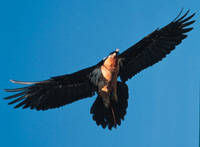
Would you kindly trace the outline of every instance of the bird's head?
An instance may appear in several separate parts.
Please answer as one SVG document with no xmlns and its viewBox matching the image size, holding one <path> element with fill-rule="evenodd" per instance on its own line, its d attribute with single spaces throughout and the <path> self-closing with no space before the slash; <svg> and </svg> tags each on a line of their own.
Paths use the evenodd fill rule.
<svg viewBox="0 0 200 147">
<path fill-rule="evenodd" d="M 115 69 L 117 65 L 117 60 L 118 60 L 117 56 L 119 53 L 119 49 L 114 50 L 116 51 L 110 53 L 109 56 L 103 59 L 103 64 L 107 69 L 111 70 L 111 71 Z"/>
<path fill-rule="evenodd" d="M 107 60 L 109 58 L 116 58 L 119 53 L 119 49 L 114 50 L 116 51 L 111 52 L 108 56 L 103 59 L 103 61 Z"/>
<path fill-rule="evenodd" d="M 116 50 L 110 53 L 108 57 L 113 58 L 115 58 L 119 53 L 119 49 L 116 49 Z"/>
</svg>

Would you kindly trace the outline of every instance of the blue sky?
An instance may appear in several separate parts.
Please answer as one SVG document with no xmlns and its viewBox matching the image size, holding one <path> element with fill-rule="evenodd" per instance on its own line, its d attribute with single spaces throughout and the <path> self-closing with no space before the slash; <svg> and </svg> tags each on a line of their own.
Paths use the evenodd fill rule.
<svg viewBox="0 0 200 147">
<path fill-rule="evenodd" d="M 191 10 L 190 14 L 196 11 L 194 30 L 188 33 L 189 37 L 161 62 L 143 71 L 127 82 L 129 89 L 129 104 L 125 118 L 120 127 L 111 131 L 97 126 L 89 113 L 96 96 L 71 104 L 61 108 L 42 112 L 42 111 L 15 109 L 11 106 L 7 106 L 8 101 L 1 99 L 0 104 L 1 113 L 0 114 L 0 140 L 1 146 L 17 147 L 15 146 L 26 147 L 39 146 L 58 147 L 65 146 L 72 147 L 87 146 L 108 147 L 112 146 L 119 147 L 123 146 L 154 147 L 179 147 L 198 146 L 199 134 L 199 80 L 200 64 L 199 48 L 200 44 L 199 40 L 200 32 L 199 16 L 200 0 L 162 0 L 164 1 L 154 0 L 150 1 L 146 0 L 135 1 L 131 0 L 122 1 L 118 0 L 104 1 L 106 0 L 92 1 L 73 0 L 47 1 L 31 1 L 27 0 L 15 1 L 9 0 L 7 1 L 0 1 L 0 42 L 1 46 L 0 63 L 0 76 L 1 80 L 0 85 L 0 89 L 9 88 L 15 88 L 20 86 L 9 82 L 9 79 L 25 81 L 38 81 L 47 79 L 50 77 L 71 73 L 84 68 L 95 64 L 114 50 L 118 48 L 123 51 L 153 31 L 158 27 L 163 27 L 175 18 L 183 7 L 185 12 L 189 9 Z M 1 90 L 0 95 L 3 98 L 10 94 Z"/>
</svg>

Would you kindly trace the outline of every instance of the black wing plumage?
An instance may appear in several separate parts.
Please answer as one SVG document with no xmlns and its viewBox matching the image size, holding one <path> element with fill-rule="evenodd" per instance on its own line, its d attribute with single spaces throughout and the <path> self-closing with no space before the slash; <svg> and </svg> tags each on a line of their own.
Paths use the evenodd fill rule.
<svg viewBox="0 0 200 147">
<path fill-rule="evenodd" d="M 132 46 L 118 56 L 121 58 L 120 68 L 120 72 L 119 75 L 122 81 L 124 82 L 131 78 L 133 76 L 140 72 L 142 70 L 160 61 L 168 54 L 173 50 L 175 49 L 175 46 L 181 43 L 183 39 L 184 39 L 188 36 L 184 33 L 186 33 L 192 30 L 194 28 L 185 28 L 188 26 L 194 23 L 196 21 L 189 21 L 195 14 L 195 13 L 188 17 L 186 17 L 189 12 L 189 9 L 182 17 L 178 18 L 180 15 L 182 11 L 180 13 L 171 23 L 164 27 L 156 30 L 144 38 L 136 44 Z"/>
<path fill-rule="evenodd" d="M 19 102 L 21 102 L 14 107 L 17 108 L 23 106 L 23 108 L 28 108 L 40 110 L 46 110 L 50 108 L 57 108 L 62 106 L 84 98 L 93 96 L 94 95 L 96 90 L 97 90 L 95 85 L 93 84 L 89 78 L 90 73 L 98 66 L 93 66 L 88 68 L 87 68 L 72 74 L 65 75 L 51 78 L 51 79 L 39 82 L 20 82 L 12 80 L 11 81 L 15 83 L 22 84 L 30 84 L 32 85 L 26 87 L 15 89 L 5 89 L 5 91 L 10 92 L 18 92 L 17 94 L 4 98 L 5 99 L 11 99 L 15 98 L 16 99 L 12 101 L 8 104 L 11 104 Z"/>
</svg>

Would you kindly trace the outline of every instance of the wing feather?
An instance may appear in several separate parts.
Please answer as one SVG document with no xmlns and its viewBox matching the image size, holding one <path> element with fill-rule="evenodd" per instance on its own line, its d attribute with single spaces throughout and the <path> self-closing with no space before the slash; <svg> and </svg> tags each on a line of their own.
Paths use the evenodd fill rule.
<svg viewBox="0 0 200 147">
<path fill-rule="evenodd" d="M 16 94 L 12 95 L 5 98 L 3 99 L 15 99 L 7 104 L 13 104 L 19 102 L 14 108 L 18 108 L 20 107 L 34 109 L 41 110 L 45 110 L 53 108 L 57 108 L 62 106 L 73 102 L 84 98 L 93 96 L 98 88 L 91 82 L 90 77 L 91 73 L 99 66 L 95 65 L 86 69 L 84 69 L 75 73 L 61 76 L 53 77 L 51 79 L 39 82 L 23 82 L 11 80 L 13 83 L 22 84 L 28 84 L 29 86 L 21 88 L 13 89 L 5 89 L 5 91 L 10 92 L 19 92 Z"/>
<path fill-rule="evenodd" d="M 184 33 L 186 33 L 192 30 L 193 29 L 192 27 L 188 28 L 184 28 L 194 23 L 195 21 L 196 20 L 190 21 L 189 21 L 195 14 L 195 13 L 191 15 L 188 17 L 186 17 L 189 12 L 189 9 L 183 16 L 179 18 L 179 15 L 180 17 L 182 10 L 180 13 L 173 21 L 164 27 L 160 29 L 157 29 L 134 45 L 132 46 L 118 56 L 121 60 L 120 67 L 120 71 L 119 75 L 122 81 L 124 82 L 131 78 L 133 76 L 140 72 L 142 70 L 162 60 L 168 54 L 173 50 L 174 50 L 177 45 L 181 43 L 183 39 L 184 39 L 188 36 Z"/>
</svg>

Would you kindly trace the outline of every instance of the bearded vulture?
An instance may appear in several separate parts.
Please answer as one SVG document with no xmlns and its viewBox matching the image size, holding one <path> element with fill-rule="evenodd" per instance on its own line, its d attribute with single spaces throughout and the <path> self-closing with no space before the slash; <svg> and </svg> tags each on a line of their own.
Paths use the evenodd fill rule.
<svg viewBox="0 0 200 147">
<path fill-rule="evenodd" d="M 117 125 L 121 125 L 121 120 L 124 120 L 124 116 L 126 115 L 126 110 L 128 106 L 128 100 L 129 96 L 128 91 L 128 86 L 124 83 L 129 79 L 130 79 L 138 73 L 160 61 L 168 54 L 187 37 L 186 33 L 192 30 L 192 27 L 187 27 L 196 21 L 191 19 L 195 14 L 188 16 L 189 10 L 182 16 L 180 16 L 182 12 L 170 23 L 161 29 L 157 29 L 134 45 L 129 48 L 120 54 L 118 49 L 111 53 L 105 58 L 97 64 L 88 68 L 79 71 L 74 73 L 50 78 L 48 80 L 37 82 L 23 82 L 12 80 L 10 81 L 18 84 L 29 85 L 25 87 L 14 89 L 4 89 L 8 92 L 19 92 L 3 99 L 15 99 L 7 104 L 13 104 L 19 102 L 14 108 L 20 107 L 41 110 L 46 110 L 60 107 L 85 98 L 94 96 L 96 92 L 97 97 L 92 106 L 90 112 L 93 116 L 93 120 L 104 128 L 108 127 L 110 130 L 117 127 Z M 116 81 L 119 76 L 122 82 Z"/>
</svg>

